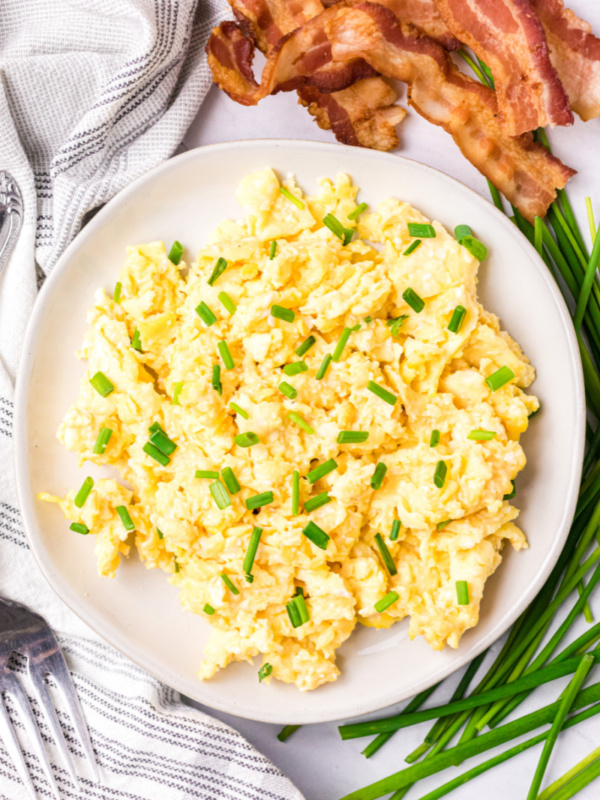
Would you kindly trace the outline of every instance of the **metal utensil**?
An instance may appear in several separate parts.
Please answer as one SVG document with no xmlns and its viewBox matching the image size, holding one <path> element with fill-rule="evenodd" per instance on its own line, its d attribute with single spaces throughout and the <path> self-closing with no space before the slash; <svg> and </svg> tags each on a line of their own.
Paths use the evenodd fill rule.
<svg viewBox="0 0 600 800">
<path fill-rule="evenodd" d="M 80 787 L 73 762 L 55 709 L 51 699 L 45 677 L 49 674 L 59 688 L 67 706 L 84 751 L 92 767 L 94 780 L 99 782 L 99 775 L 90 738 L 77 694 L 60 647 L 53 633 L 43 618 L 19 603 L 0 597 L 0 735 L 24 784 L 33 799 L 37 796 L 2 696 L 8 695 L 16 707 L 56 798 L 60 797 L 44 745 L 25 691 L 15 672 L 7 666 L 13 651 L 27 657 L 28 674 L 34 687 L 36 698 L 49 726 L 64 763 L 76 787 Z"/>
<path fill-rule="evenodd" d="M 8 172 L 0 170 L 0 274 L 9 258 L 16 243 L 22 225 L 23 215 L 23 202 L 20 190 L 15 180 Z"/>
</svg>

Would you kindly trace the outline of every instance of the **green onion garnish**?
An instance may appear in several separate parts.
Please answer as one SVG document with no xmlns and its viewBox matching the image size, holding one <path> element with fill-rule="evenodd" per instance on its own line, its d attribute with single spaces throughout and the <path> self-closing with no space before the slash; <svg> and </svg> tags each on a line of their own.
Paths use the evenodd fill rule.
<svg viewBox="0 0 600 800">
<path fill-rule="evenodd" d="M 144 452 L 152 458 L 163 466 L 167 466 L 170 462 L 170 458 L 163 453 L 154 445 L 150 442 L 147 442 L 142 448 Z"/>
<path fill-rule="evenodd" d="M 491 391 L 495 392 L 503 386 L 510 382 L 515 376 L 514 372 L 508 366 L 503 366 L 485 379 L 487 384 Z"/>
<path fill-rule="evenodd" d="M 219 293 L 218 298 L 230 315 L 234 314 L 236 310 L 236 306 L 234 302 L 226 292 L 224 291 Z"/>
<path fill-rule="evenodd" d="M 94 485 L 94 480 L 90 477 L 86 477 L 81 487 L 77 493 L 74 499 L 74 505 L 78 508 L 82 508 L 86 501 Z"/>
<path fill-rule="evenodd" d="M 397 573 L 397 569 L 390 552 L 383 538 L 380 533 L 377 533 L 374 538 L 377 547 L 380 553 L 383 562 L 390 575 L 395 576 Z"/>
<path fill-rule="evenodd" d="M 287 417 L 293 422 L 297 425 L 308 434 L 313 434 L 315 433 L 314 429 L 310 426 L 302 416 L 295 412 L 289 411 Z"/>
<path fill-rule="evenodd" d="M 482 261 L 486 259 L 488 252 L 485 245 L 473 236 L 467 235 L 460 239 L 459 244 L 467 249 L 469 253 L 475 257 L 478 261 Z"/>
<path fill-rule="evenodd" d="M 324 377 L 327 371 L 332 358 L 331 354 L 327 353 L 324 357 L 318 370 L 316 374 L 316 380 L 322 380 Z"/>
<path fill-rule="evenodd" d="M 370 485 L 372 489 L 376 490 L 380 489 L 385 476 L 387 472 L 388 468 L 383 462 L 379 462 L 376 467 L 375 471 L 370 481 Z"/>
<path fill-rule="evenodd" d="M 295 351 L 296 355 L 301 359 L 316 342 L 316 338 L 311 335 L 303 342 L 301 344 Z"/>
<path fill-rule="evenodd" d="M 286 188 L 282 186 L 280 189 L 281 194 L 284 196 L 300 209 L 304 209 L 304 203 L 298 198 L 294 195 Z"/>
<path fill-rule="evenodd" d="M 203 611 L 208 615 L 212 615 L 215 613 L 215 609 L 210 605 L 209 604 L 205 604 Z"/>
<path fill-rule="evenodd" d="M 231 467 L 226 467 L 222 469 L 221 474 L 222 479 L 226 486 L 230 494 L 235 494 L 241 490 L 241 487 Z"/>
<path fill-rule="evenodd" d="M 393 407 L 396 403 L 398 398 L 392 393 L 370 380 L 367 385 L 367 389 Z"/>
<path fill-rule="evenodd" d="M 214 500 L 219 509 L 223 510 L 231 505 L 231 501 L 228 492 L 220 481 L 219 479 L 210 484 L 209 489 Z"/>
<path fill-rule="evenodd" d="M 309 472 L 306 477 L 311 485 L 323 477 L 335 470 L 338 466 L 337 462 L 333 459 L 329 459 Z"/>
<path fill-rule="evenodd" d="M 295 320 L 295 312 L 291 309 L 289 309 L 275 304 L 271 306 L 270 312 L 273 317 L 290 323 Z"/>
<path fill-rule="evenodd" d="M 206 479 L 219 480 L 219 472 L 212 470 L 195 470 L 195 479 Z"/>
<path fill-rule="evenodd" d="M 367 441 L 369 437 L 369 431 L 352 431 L 346 430 L 339 433 L 337 439 L 337 444 L 352 444 L 363 443 Z"/>
<path fill-rule="evenodd" d="M 408 231 L 409 235 L 413 237 L 430 238 L 436 238 L 436 232 L 434 228 L 431 224 L 419 223 L 408 223 Z"/>
<path fill-rule="evenodd" d="M 308 500 L 304 505 L 304 509 L 306 513 L 310 513 L 328 503 L 332 500 L 327 491 L 324 491 L 318 495 Z"/>
<path fill-rule="evenodd" d="M 142 352 L 141 336 L 140 335 L 139 329 L 135 328 L 131 343 L 132 348 L 138 350 L 136 351 Z"/>
<path fill-rule="evenodd" d="M 162 452 L 166 456 L 170 456 L 177 448 L 177 444 L 170 439 L 162 430 L 156 430 L 150 437 L 150 442 Z"/>
<path fill-rule="evenodd" d="M 434 429 L 431 434 L 430 438 L 430 442 L 429 444 L 430 448 L 435 448 L 439 444 L 440 438 L 440 431 L 436 429 Z"/>
<path fill-rule="evenodd" d="M 259 683 L 263 681 L 263 679 L 271 675 L 273 669 L 272 665 L 268 663 L 264 663 L 259 670 L 258 675 L 259 679 Z"/>
<path fill-rule="evenodd" d="M 283 371 L 287 376 L 292 377 L 301 373 L 308 371 L 308 367 L 304 361 L 297 361 L 299 362 L 294 362 L 284 365 Z"/>
<path fill-rule="evenodd" d="M 466 309 L 463 305 L 458 305 L 454 310 L 450 321 L 448 326 L 448 330 L 454 333 L 458 333 L 464 321 L 466 314 Z"/>
<path fill-rule="evenodd" d="M 208 306 L 203 300 L 196 308 L 195 310 L 198 315 L 207 326 L 210 326 L 217 322 L 217 318 Z"/>
<path fill-rule="evenodd" d="M 248 498 L 245 502 L 246 508 L 249 510 L 253 510 L 271 504 L 274 500 L 274 496 L 272 491 L 267 491 Z"/>
<path fill-rule="evenodd" d="M 369 315 L 370 316 L 368 316 L 364 318 L 364 322 L 367 323 L 367 324 L 372 322 L 373 321 L 373 317 Z"/>
<path fill-rule="evenodd" d="M 374 604 L 374 608 L 378 613 L 382 613 L 385 611 L 399 599 L 399 594 L 394 591 L 390 591 L 390 592 Z"/>
<path fill-rule="evenodd" d="M 402 296 L 405 301 L 416 313 L 420 313 L 425 306 L 425 302 L 423 300 L 413 289 L 409 287 L 404 291 Z"/>
<path fill-rule="evenodd" d="M 166 433 L 158 421 L 154 421 L 149 427 L 148 430 L 150 434 L 152 434 L 157 431 L 162 431 L 166 436 Z"/>
<path fill-rule="evenodd" d="M 168 255 L 168 259 L 175 265 L 179 265 L 183 252 L 183 247 L 179 241 L 175 240 L 173 243 Z"/>
<path fill-rule="evenodd" d="M 109 442 L 113 432 L 111 428 L 102 427 L 95 442 L 93 450 L 93 454 L 104 454 L 106 448 Z"/>
<path fill-rule="evenodd" d="M 443 460 L 437 461 L 436 467 L 434 473 L 434 483 L 436 487 L 441 489 L 444 486 L 447 473 L 447 464 Z"/>
<path fill-rule="evenodd" d="M 278 241 L 274 240 L 270 242 L 269 259 L 273 260 L 276 254 L 277 248 L 277 242 Z"/>
<path fill-rule="evenodd" d="M 300 478 L 298 470 L 294 470 L 292 474 L 292 496 L 291 500 L 292 504 L 292 516 L 299 516 L 299 480 Z"/>
<path fill-rule="evenodd" d="M 311 520 L 302 530 L 302 534 L 322 550 L 326 550 L 330 539 L 329 535 L 321 528 L 313 522 Z"/>
<path fill-rule="evenodd" d="M 117 282 L 114 289 L 113 296 L 113 301 L 117 304 L 121 303 L 120 302 L 121 293 L 122 289 L 122 284 L 121 282 Z"/>
<path fill-rule="evenodd" d="M 398 338 L 400 330 L 403 324 L 404 320 L 408 318 L 408 314 L 403 314 L 398 317 L 387 320 L 386 324 L 390 329 L 390 331 L 393 337 Z"/>
<path fill-rule="evenodd" d="M 493 439 L 497 435 L 495 431 L 481 430 L 473 430 L 468 434 L 467 439 L 477 441 L 488 441 Z"/>
<path fill-rule="evenodd" d="M 301 623 L 300 615 L 295 603 L 295 598 L 286 604 L 286 608 L 290 622 L 294 628 L 301 626 L 302 622 Z"/>
<path fill-rule="evenodd" d="M 277 736 L 278 740 L 283 743 L 294 733 L 302 726 L 299 725 L 285 725 Z"/>
<path fill-rule="evenodd" d="M 437 523 L 436 528 L 438 530 L 442 530 L 453 520 L 449 519 L 448 519 Z"/>
<path fill-rule="evenodd" d="M 229 590 L 235 595 L 239 595 L 240 593 L 239 589 L 235 586 L 229 577 L 224 572 L 219 575 Z"/>
<path fill-rule="evenodd" d="M 293 601 L 296 605 L 296 607 L 299 613 L 300 617 L 301 624 L 308 622 L 310 618 L 308 610 L 303 593 L 301 593 L 296 595 Z"/>
<path fill-rule="evenodd" d="M 249 583 L 253 583 L 254 581 L 254 576 L 250 574 L 246 574 L 244 577 L 245 581 Z"/>
<path fill-rule="evenodd" d="M 86 535 L 89 534 L 89 529 L 86 525 L 82 523 L 77 523 L 75 522 L 70 525 L 70 530 L 78 533 L 82 535 Z"/>
<path fill-rule="evenodd" d="M 164 539 L 164 534 L 159 530 L 161 529 L 156 528 L 157 535 L 160 540 Z"/>
<path fill-rule="evenodd" d="M 248 412 L 247 412 L 234 402 L 230 402 L 229 407 L 234 411 L 247 420 L 249 419 L 249 415 Z"/>
<path fill-rule="evenodd" d="M 454 231 L 456 240 L 460 243 L 461 239 L 467 236 L 472 236 L 472 232 L 471 228 L 467 225 L 457 225 Z"/>
<path fill-rule="evenodd" d="M 219 257 L 216 263 L 212 273 L 208 280 L 208 284 L 212 286 L 223 273 L 227 269 L 228 263 L 223 257 Z"/>
<path fill-rule="evenodd" d="M 357 206 L 354 210 L 347 215 L 348 220 L 355 220 L 362 213 L 368 208 L 368 204 L 363 202 Z"/>
<path fill-rule="evenodd" d="M 288 383 L 286 381 L 282 381 L 278 387 L 281 392 L 287 397 L 292 400 L 296 398 L 298 393 L 296 389 Z"/>
<path fill-rule="evenodd" d="M 406 249 L 403 253 L 404 256 L 410 255 L 413 252 L 422 244 L 422 240 L 421 239 L 417 239 L 411 243 Z"/>
<path fill-rule="evenodd" d="M 173 387 L 172 404 L 179 405 L 179 400 L 181 392 L 183 388 L 184 382 L 181 381 L 173 383 Z"/>
<path fill-rule="evenodd" d="M 254 527 L 252 531 L 243 564 L 243 570 L 247 576 L 251 574 L 256 554 L 262 533 L 262 528 L 258 527 Z"/>
<path fill-rule="evenodd" d="M 259 443 L 259 439 L 258 435 L 249 431 L 244 433 L 235 435 L 234 438 L 235 443 L 244 448 L 250 447 L 255 445 Z"/>
<path fill-rule="evenodd" d="M 346 345 L 350 335 L 352 333 L 352 329 L 348 327 L 345 327 L 335 348 L 332 356 L 332 360 L 337 363 L 340 359 L 343 351 Z"/>
<path fill-rule="evenodd" d="M 344 246 L 348 244 L 351 240 L 353 235 L 353 229 L 345 228 L 342 224 L 333 214 L 329 213 L 323 218 L 323 224 L 329 228 L 335 236 L 339 238 Z"/>
<path fill-rule="evenodd" d="M 101 396 L 106 397 L 114 391 L 114 386 L 112 383 L 102 372 L 98 371 L 90 380 L 90 382 L 93 387 Z"/>
<path fill-rule="evenodd" d="M 125 505 L 121 505 L 116 507 L 117 513 L 126 531 L 131 531 L 135 530 L 135 525 Z"/>
<path fill-rule="evenodd" d="M 513 487 L 511 492 L 503 496 L 503 500 L 508 500 L 513 499 L 516 495 L 516 485 L 514 480 L 511 481 Z"/>
<path fill-rule="evenodd" d="M 222 395 L 222 386 L 220 374 L 221 374 L 221 368 L 219 364 L 215 364 L 212 368 L 212 372 L 211 383 L 213 389 L 220 395 Z"/>
<path fill-rule="evenodd" d="M 394 520 L 392 524 L 391 532 L 389 537 L 391 541 L 397 541 L 401 528 L 401 524 L 400 520 Z"/>
<path fill-rule="evenodd" d="M 235 367 L 235 363 L 231 354 L 227 343 L 224 339 L 218 342 L 217 347 L 224 363 L 226 369 L 229 370 L 233 369 Z"/>
<path fill-rule="evenodd" d="M 457 580 L 456 583 L 457 601 L 459 605 L 468 605 L 470 602 L 468 585 L 466 581 L 462 580 Z"/>
</svg>

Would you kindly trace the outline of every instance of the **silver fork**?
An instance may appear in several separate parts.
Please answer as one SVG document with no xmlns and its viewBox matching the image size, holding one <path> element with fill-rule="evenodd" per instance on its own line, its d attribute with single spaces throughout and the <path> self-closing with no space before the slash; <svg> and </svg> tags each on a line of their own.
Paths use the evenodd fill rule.
<svg viewBox="0 0 600 800">
<path fill-rule="evenodd" d="M 44 713 L 64 763 L 76 787 L 80 788 L 78 779 L 63 731 L 49 693 L 45 677 L 49 674 L 58 686 L 67 705 L 84 751 L 91 765 L 95 782 L 99 782 L 99 775 L 90 738 L 79 700 L 63 655 L 55 636 L 43 618 L 19 603 L 0 597 L 0 735 L 24 784 L 33 799 L 37 796 L 7 710 L 2 697 L 7 694 L 15 704 L 56 798 L 60 800 L 60 796 L 43 742 L 24 689 L 16 674 L 7 666 L 13 651 L 26 657 L 28 673 L 34 688 L 37 700 Z"/>
</svg>

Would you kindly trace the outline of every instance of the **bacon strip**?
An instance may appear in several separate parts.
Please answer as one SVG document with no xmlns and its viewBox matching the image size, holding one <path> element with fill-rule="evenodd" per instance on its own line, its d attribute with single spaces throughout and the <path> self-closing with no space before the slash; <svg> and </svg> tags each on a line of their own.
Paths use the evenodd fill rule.
<svg viewBox="0 0 600 800">
<path fill-rule="evenodd" d="M 360 0 L 351 1 L 330 8 L 281 40 L 267 60 L 260 85 L 254 80 L 245 48 L 249 42 L 235 25 L 227 22 L 214 30 L 207 46 L 208 57 L 215 82 L 242 103 L 252 105 L 267 95 L 306 86 L 327 91 L 338 91 L 350 85 L 348 67 L 362 59 L 383 75 L 406 82 L 409 86 L 409 103 L 425 118 L 449 132 L 465 156 L 531 221 L 536 216 L 543 216 L 556 195 L 555 189 L 563 187 L 574 172 L 533 141 L 531 133 L 511 138 L 498 122 L 496 98 L 493 92 L 459 71 L 441 46 L 428 37 L 416 35 L 412 28 L 400 24 L 393 13 L 383 6 Z"/>
<path fill-rule="evenodd" d="M 542 25 L 528 0 L 437 0 L 438 8 L 451 31 L 489 66 L 494 77 L 500 119 L 507 132 L 516 135 L 541 127 L 573 124 L 573 117 L 566 92 L 551 62 L 548 45 Z"/>
<path fill-rule="evenodd" d="M 562 0 L 530 0 L 544 28 L 550 51 L 550 58 L 567 92 L 571 107 L 584 121 L 600 116 L 600 40 L 592 34 L 590 25 L 564 6 Z"/>
</svg>

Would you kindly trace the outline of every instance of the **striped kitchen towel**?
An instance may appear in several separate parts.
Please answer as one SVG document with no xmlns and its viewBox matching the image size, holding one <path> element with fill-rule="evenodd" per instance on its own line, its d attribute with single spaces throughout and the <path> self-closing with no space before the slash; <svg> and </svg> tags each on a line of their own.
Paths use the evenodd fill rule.
<svg viewBox="0 0 600 800">
<path fill-rule="evenodd" d="M 75 790 L 63 768 L 42 715 L 37 716 L 52 759 L 55 777 L 63 797 L 101 800 L 302 800 L 301 795 L 279 771 L 230 727 L 182 703 L 177 693 L 154 679 L 98 639 L 51 591 L 38 573 L 27 545 L 17 505 L 12 467 L 13 388 L 21 343 L 39 283 L 83 224 L 86 215 L 140 175 L 174 153 L 212 83 L 203 52 L 209 29 L 222 17 L 226 7 L 217 0 L 1 0 L 0 13 L 0 169 L 11 173 L 21 188 L 25 207 L 24 225 L 13 255 L 0 277 L 0 581 L 0 592 L 41 612 L 59 636 L 87 717 L 103 783 L 95 784 L 66 714 L 60 714 L 82 781 L 81 793 Z M 0 800 L 25 800 L 28 796 L 0 742 Z M 17 714 L 12 715 L 39 797 L 51 797 L 49 787 L 32 753 Z M 15 660 L 14 669 L 24 674 L 23 665 Z"/>
</svg>

